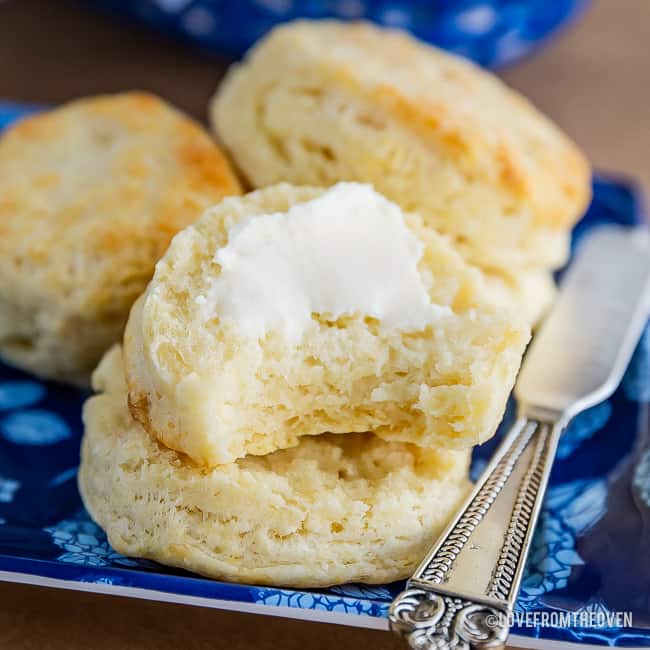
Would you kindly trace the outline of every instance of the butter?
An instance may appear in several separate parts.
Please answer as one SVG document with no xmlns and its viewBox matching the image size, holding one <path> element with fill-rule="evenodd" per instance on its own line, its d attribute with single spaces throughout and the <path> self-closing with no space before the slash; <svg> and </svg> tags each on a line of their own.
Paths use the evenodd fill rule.
<svg viewBox="0 0 650 650">
<path fill-rule="evenodd" d="M 215 259 L 222 270 L 200 304 L 206 320 L 216 317 L 237 326 L 242 335 L 261 338 L 271 331 L 279 332 L 291 341 L 299 340 L 307 329 L 314 325 L 313 314 L 334 320 L 342 316 L 360 314 L 378 319 L 382 327 L 408 331 L 422 330 L 445 313 L 450 313 L 449 308 L 432 304 L 417 267 L 422 254 L 422 245 L 406 224 L 401 209 L 367 185 L 352 183 L 339 183 L 311 201 L 292 206 L 287 212 L 252 216 L 231 227 L 227 245 L 216 252 Z"/>
</svg>

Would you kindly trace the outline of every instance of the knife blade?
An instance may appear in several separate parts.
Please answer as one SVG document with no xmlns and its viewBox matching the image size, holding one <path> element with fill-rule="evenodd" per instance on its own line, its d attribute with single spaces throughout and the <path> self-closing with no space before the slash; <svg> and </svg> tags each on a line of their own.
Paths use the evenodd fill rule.
<svg viewBox="0 0 650 650">
<path fill-rule="evenodd" d="M 559 439 L 571 419 L 581 411 L 607 398 L 618 386 L 650 313 L 650 233 L 647 228 L 627 228 L 605 225 L 584 238 L 564 278 L 555 307 L 530 344 L 515 389 L 520 414 L 460 510 L 391 605 L 389 616 L 390 627 L 404 638 L 410 647 L 421 649 L 500 648 L 504 646 L 525 563 Z"/>
<path fill-rule="evenodd" d="M 630 229 L 608 225 L 593 232 L 583 243 L 563 282 L 560 294 L 552 312 L 531 344 L 517 381 L 515 395 L 519 403 L 556 413 L 571 418 L 581 411 L 606 399 L 618 386 L 647 320 L 650 309 L 650 232 L 646 228 Z"/>
</svg>

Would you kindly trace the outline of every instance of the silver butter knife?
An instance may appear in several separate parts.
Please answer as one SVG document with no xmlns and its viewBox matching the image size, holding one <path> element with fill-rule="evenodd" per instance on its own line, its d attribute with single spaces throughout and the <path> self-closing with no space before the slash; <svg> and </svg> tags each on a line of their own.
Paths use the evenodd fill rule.
<svg viewBox="0 0 650 650">
<path fill-rule="evenodd" d="M 394 599 L 389 612 L 390 628 L 402 635 L 410 647 L 421 649 L 478 649 L 503 647 L 508 637 L 510 619 L 559 438 L 573 416 L 607 398 L 617 388 L 650 313 L 650 231 L 645 228 L 628 229 L 608 225 L 587 235 L 564 279 L 556 305 L 529 348 L 515 388 L 519 409 L 518 417 L 460 511 L 407 583 L 407 588 Z"/>
</svg>

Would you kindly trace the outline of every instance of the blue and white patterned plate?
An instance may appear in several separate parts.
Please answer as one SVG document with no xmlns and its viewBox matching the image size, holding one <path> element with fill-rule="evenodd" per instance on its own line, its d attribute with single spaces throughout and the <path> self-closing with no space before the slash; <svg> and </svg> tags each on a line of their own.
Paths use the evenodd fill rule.
<svg viewBox="0 0 650 650">
<path fill-rule="evenodd" d="M 403 588 L 403 582 L 378 586 L 345 585 L 322 590 L 291 590 L 216 582 L 147 561 L 125 558 L 110 548 L 101 529 L 92 522 L 82 507 L 75 483 L 81 428 L 80 411 L 85 395 L 75 389 L 41 381 L 23 372 L 0 365 L 0 579 L 252 612 L 386 629 L 386 614 L 391 598 Z M 548 647 L 549 640 L 596 645 L 650 647 L 650 334 L 645 333 L 621 386 L 613 397 L 582 415 L 563 437 L 517 606 L 518 612 L 631 612 L 634 627 L 590 629 L 571 627 L 515 627 L 511 643 L 524 647 Z M 599 178 L 594 181 L 594 201 L 575 231 L 574 242 L 588 229 L 600 223 L 634 224 L 642 219 L 639 196 L 633 187 L 624 182 Z M 496 440 L 476 449 L 472 471 L 477 476 L 495 447 Z M 0 127 L 21 113 L 19 108 L 0 105 Z"/>
</svg>

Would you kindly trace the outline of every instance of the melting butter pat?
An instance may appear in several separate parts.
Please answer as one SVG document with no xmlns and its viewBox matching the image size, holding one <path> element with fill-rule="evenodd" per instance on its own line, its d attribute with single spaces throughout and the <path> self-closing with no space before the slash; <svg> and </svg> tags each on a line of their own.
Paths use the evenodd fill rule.
<svg viewBox="0 0 650 650">
<path fill-rule="evenodd" d="M 348 315 L 367 315 L 379 320 L 382 327 L 411 331 L 423 330 L 450 309 L 432 304 L 417 267 L 423 246 L 407 226 L 401 209 L 368 185 L 355 183 L 339 183 L 315 199 L 292 206 L 287 212 L 252 216 L 236 224 L 230 231 L 227 245 L 216 252 L 215 259 L 222 269 L 201 304 L 207 320 L 215 317 L 235 324 L 244 336 L 262 337 L 269 331 L 281 332 L 288 340 L 298 340 L 309 327 L 314 325 L 313 313 L 333 320 Z"/>
</svg>

